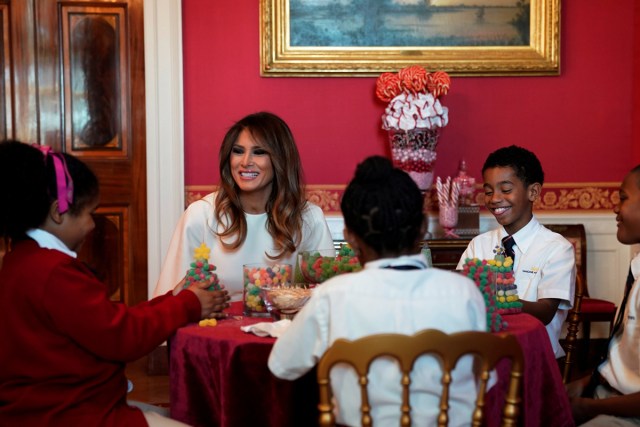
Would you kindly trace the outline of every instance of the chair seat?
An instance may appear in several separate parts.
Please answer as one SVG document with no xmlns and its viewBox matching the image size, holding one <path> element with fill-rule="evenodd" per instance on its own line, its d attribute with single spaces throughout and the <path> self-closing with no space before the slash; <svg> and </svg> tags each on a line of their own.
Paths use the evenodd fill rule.
<svg viewBox="0 0 640 427">
<path fill-rule="evenodd" d="M 615 304 L 609 301 L 594 298 L 584 297 L 582 300 L 581 309 L 581 313 L 615 313 L 617 308 Z"/>
</svg>

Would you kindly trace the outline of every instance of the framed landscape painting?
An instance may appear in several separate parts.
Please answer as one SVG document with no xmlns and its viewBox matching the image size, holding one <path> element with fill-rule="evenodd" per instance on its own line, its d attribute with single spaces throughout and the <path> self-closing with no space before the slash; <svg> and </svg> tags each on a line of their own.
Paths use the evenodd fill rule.
<svg viewBox="0 0 640 427">
<path fill-rule="evenodd" d="M 370 76 L 416 64 L 458 75 L 558 75 L 560 70 L 559 62 L 560 0 L 261 0 L 261 75 L 269 76 Z"/>
</svg>

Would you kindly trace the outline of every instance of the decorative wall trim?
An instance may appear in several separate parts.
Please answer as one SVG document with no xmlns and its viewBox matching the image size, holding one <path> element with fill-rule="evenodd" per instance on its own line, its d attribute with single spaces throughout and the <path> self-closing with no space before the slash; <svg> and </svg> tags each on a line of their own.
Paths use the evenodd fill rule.
<svg viewBox="0 0 640 427">
<path fill-rule="evenodd" d="M 550 183 L 544 185 L 541 197 L 534 206 L 535 211 L 547 211 L 560 212 L 567 211 L 594 212 L 611 211 L 619 199 L 618 191 L 620 183 L 604 182 L 606 183 Z M 322 208 L 326 215 L 340 215 L 340 201 L 346 185 L 307 185 L 307 192 L 308 199 Z M 215 190 L 216 185 L 207 185 L 203 186 L 185 186 L 185 206 L 194 201 Z M 425 211 L 437 211 L 437 199 L 435 190 L 431 190 L 425 196 Z M 479 186 L 476 190 L 475 199 L 480 206 L 484 206 L 482 190 Z"/>
</svg>

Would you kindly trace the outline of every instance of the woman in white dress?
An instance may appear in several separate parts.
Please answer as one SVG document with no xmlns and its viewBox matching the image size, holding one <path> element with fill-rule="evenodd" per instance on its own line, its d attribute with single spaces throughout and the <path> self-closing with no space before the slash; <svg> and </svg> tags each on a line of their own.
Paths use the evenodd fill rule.
<svg viewBox="0 0 640 427">
<path fill-rule="evenodd" d="M 321 209 L 306 200 L 302 180 L 303 173 L 299 154 L 291 131 L 282 119 L 272 113 L 260 112 L 245 117 L 233 125 L 226 134 L 220 148 L 220 181 L 217 191 L 189 205 L 176 227 L 154 294 L 164 294 L 183 278 L 192 261 L 194 250 L 204 242 L 211 250 L 209 262 L 217 267 L 216 274 L 231 296 L 231 301 L 242 300 L 242 265 L 252 263 L 288 263 L 295 267 L 297 252 L 333 247 L 332 237 Z"/>
</svg>

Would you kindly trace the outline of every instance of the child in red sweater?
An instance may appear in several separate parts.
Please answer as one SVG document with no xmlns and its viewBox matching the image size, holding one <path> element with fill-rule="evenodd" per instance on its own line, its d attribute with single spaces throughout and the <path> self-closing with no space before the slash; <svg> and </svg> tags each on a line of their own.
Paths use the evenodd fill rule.
<svg viewBox="0 0 640 427">
<path fill-rule="evenodd" d="M 0 142 L 0 238 L 10 239 L 12 249 L 4 256 L 0 276 L 0 425 L 111 426 L 180 425 L 174 421 L 126 404 L 127 382 L 124 370 L 126 363 L 142 357 L 163 342 L 180 326 L 207 317 L 217 317 L 228 304 L 228 291 L 206 291 L 210 283 L 203 282 L 192 285 L 184 292 L 175 291 L 138 305 L 130 307 L 110 300 L 107 289 L 84 264 L 75 257 L 85 237 L 94 229 L 92 214 L 98 205 L 99 193 L 97 178 L 84 163 L 70 155 L 54 153 L 44 147 L 37 148 L 17 141 Z"/>
</svg>

